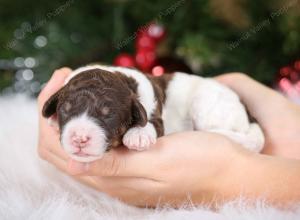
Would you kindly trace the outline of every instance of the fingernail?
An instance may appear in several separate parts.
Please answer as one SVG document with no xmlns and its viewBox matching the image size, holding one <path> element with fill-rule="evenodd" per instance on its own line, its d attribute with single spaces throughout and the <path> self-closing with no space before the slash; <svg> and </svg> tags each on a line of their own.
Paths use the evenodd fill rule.
<svg viewBox="0 0 300 220">
<path fill-rule="evenodd" d="M 71 174 L 75 175 L 83 173 L 88 171 L 89 167 L 89 164 L 88 163 L 84 163 L 78 162 L 74 160 L 70 159 L 68 164 L 68 168 Z"/>
</svg>

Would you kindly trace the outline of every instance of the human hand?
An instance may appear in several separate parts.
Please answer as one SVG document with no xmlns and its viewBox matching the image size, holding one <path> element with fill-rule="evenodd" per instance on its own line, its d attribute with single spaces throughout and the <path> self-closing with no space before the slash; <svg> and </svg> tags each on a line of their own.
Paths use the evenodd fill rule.
<svg viewBox="0 0 300 220">
<path fill-rule="evenodd" d="M 45 102 L 57 91 L 64 85 L 65 80 L 72 70 L 68 68 L 63 68 L 56 70 L 49 81 L 43 89 L 39 95 L 38 100 L 39 125 L 39 129 L 38 152 L 40 157 L 48 161 L 53 164 L 62 168 L 65 163 L 68 159 L 68 156 L 63 150 L 60 146 L 60 141 L 59 132 L 48 124 L 47 119 L 42 116 L 42 110 Z"/>
<path fill-rule="evenodd" d="M 231 74 L 226 74 L 216 77 L 217 80 L 228 86 L 240 96 L 241 100 L 247 107 L 251 115 L 256 119 L 263 129 L 266 139 L 266 141 L 263 153 L 267 154 L 299 159 L 300 159 L 300 106 L 293 103 L 277 92 L 255 81 L 246 75 L 239 73 L 229 73 Z"/>
<path fill-rule="evenodd" d="M 248 152 L 224 137 L 216 134 L 201 132 L 188 132 L 175 134 L 159 138 L 156 145 L 149 150 L 141 152 L 131 151 L 124 147 L 113 149 L 109 152 L 100 160 L 95 161 L 91 163 L 80 163 L 72 160 L 68 156 L 62 149 L 59 139 L 59 133 L 48 124 L 46 119 L 41 116 L 42 108 L 46 100 L 54 93 L 63 86 L 64 80 L 72 70 L 64 68 L 56 71 L 47 85 L 40 94 L 38 99 L 39 111 L 39 153 L 42 158 L 48 161 L 64 172 L 73 176 L 78 180 L 100 191 L 105 192 L 128 203 L 140 206 L 154 206 L 159 202 L 162 204 L 168 203 L 176 206 L 188 201 L 196 203 L 204 202 L 208 203 L 212 201 L 219 188 L 222 179 L 226 178 L 230 175 L 230 171 L 237 161 L 241 159 L 240 155 L 248 154 Z"/>
<path fill-rule="evenodd" d="M 272 181 L 273 187 L 268 179 L 277 180 L 278 176 L 290 171 L 299 172 L 294 168 L 294 163 L 290 166 L 285 166 L 281 164 L 274 166 L 274 161 L 250 152 L 220 135 L 202 132 L 188 132 L 175 134 L 159 138 L 156 145 L 148 151 L 140 152 L 130 151 L 125 148 L 114 149 L 107 153 L 102 159 L 89 164 L 76 162 L 69 159 L 61 147 L 58 132 L 48 125 L 46 121 L 41 115 L 42 106 L 47 99 L 63 85 L 64 80 L 71 71 L 67 69 L 63 69 L 56 72 L 39 97 L 39 110 L 40 114 L 39 155 L 66 173 L 72 175 L 78 180 L 100 191 L 105 192 L 128 203 L 140 206 L 155 206 L 159 201 L 161 205 L 167 203 L 177 206 L 186 201 L 191 201 L 196 204 L 202 203 L 211 204 L 219 199 L 233 198 L 239 195 L 239 189 L 246 187 L 249 191 L 249 196 L 259 194 L 272 187 L 281 192 L 283 188 L 276 181 Z M 275 108 L 289 114 L 293 123 L 298 111 L 297 107 L 278 94 L 253 81 L 244 92 L 254 89 L 270 99 L 261 100 L 259 104 L 267 104 L 272 100 L 271 104 L 281 104 Z M 270 110 L 265 112 L 255 100 L 256 96 L 249 100 L 240 93 L 239 94 L 250 109 L 251 113 L 258 119 L 265 129 L 270 129 L 268 138 L 267 146 L 273 146 L 275 136 L 270 135 L 274 132 L 269 123 L 273 123 L 272 119 L 267 120 L 262 117 L 271 116 L 276 119 L 276 114 Z M 252 81 L 238 74 L 224 76 L 220 81 L 230 84 L 230 79 L 252 82 Z M 250 173 L 257 183 L 250 183 L 243 173 Z M 290 194 L 287 189 L 286 197 L 291 198 Z M 277 194 L 271 193 L 272 197 L 278 198 Z M 262 165 L 266 163 L 271 162 L 271 166 Z M 261 178 L 254 176 L 260 173 Z M 275 170 L 282 167 L 283 171 Z"/>
</svg>

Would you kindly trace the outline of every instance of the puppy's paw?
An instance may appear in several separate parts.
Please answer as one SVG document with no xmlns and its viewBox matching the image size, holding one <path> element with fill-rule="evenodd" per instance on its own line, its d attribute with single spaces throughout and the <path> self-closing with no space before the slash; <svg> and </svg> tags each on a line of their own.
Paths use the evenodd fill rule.
<svg viewBox="0 0 300 220">
<path fill-rule="evenodd" d="M 151 145 L 156 143 L 156 140 L 157 136 L 156 131 L 154 127 L 151 123 L 148 122 L 145 127 L 134 127 L 128 130 L 125 134 L 123 138 L 123 143 L 127 148 L 135 150 L 142 151 L 150 148 Z"/>
</svg>

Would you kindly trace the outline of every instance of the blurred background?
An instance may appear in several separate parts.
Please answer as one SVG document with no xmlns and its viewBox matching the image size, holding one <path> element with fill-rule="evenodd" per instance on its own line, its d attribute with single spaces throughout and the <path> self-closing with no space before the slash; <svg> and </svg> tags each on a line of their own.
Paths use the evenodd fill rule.
<svg viewBox="0 0 300 220">
<path fill-rule="evenodd" d="M 191 0 L 109 0 L 87 1 L 72 0 L 60 1 L 56 0 L 48 1 L 40 1 L 26 0 L 22 1 L 0 0 L 0 90 L 2 94 L 23 93 L 36 96 L 55 69 L 64 66 L 73 68 L 95 62 L 134 67 L 154 75 L 166 74 L 171 71 L 180 70 L 204 76 L 213 76 L 221 73 L 236 71 L 244 72 L 267 85 L 275 87 L 281 90 L 294 100 L 300 101 L 300 0 Z"/>
</svg>

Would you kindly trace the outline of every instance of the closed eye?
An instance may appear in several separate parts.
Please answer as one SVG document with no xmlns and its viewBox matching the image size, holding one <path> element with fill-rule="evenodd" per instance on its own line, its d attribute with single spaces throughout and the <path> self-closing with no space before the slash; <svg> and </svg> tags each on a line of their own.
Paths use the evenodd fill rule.
<svg viewBox="0 0 300 220">
<path fill-rule="evenodd" d="M 104 115 L 103 114 L 103 118 L 108 120 L 115 119 L 116 118 L 116 114 L 113 112 L 108 113 L 110 114 Z"/>
</svg>

